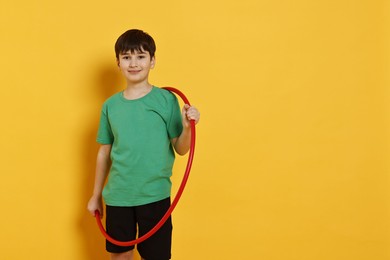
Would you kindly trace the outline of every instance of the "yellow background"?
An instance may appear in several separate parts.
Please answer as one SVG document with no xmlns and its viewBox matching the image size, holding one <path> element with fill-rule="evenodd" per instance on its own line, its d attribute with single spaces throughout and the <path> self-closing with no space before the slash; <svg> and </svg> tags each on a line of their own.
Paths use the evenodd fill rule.
<svg viewBox="0 0 390 260">
<path fill-rule="evenodd" d="M 47 1 L 2 1 L 0 8 L 0 106 L 1 112 L 0 259 L 41 259 L 92 260 L 107 259 L 104 243 L 93 218 L 86 213 L 86 205 L 92 190 L 97 147 L 95 140 L 100 107 L 105 99 L 125 86 L 116 66 L 113 45 L 118 36 L 129 28 L 140 28 L 150 33 L 157 42 L 157 65 L 151 74 L 151 82 L 159 86 L 169 85 L 181 89 L 201 111 L 202 118 L 198 128 L 198 139 L 194 165 L 187 188 L 174 214 L 173 260 L 222 259 L 307 260 L 390 260 L 389 103 L 389 50 L 389 1 L 310 0 L 172 1 Z M 173 179 L 175 186 L 180 182 L 186 158 L 178 158 Z"/>
</svg>

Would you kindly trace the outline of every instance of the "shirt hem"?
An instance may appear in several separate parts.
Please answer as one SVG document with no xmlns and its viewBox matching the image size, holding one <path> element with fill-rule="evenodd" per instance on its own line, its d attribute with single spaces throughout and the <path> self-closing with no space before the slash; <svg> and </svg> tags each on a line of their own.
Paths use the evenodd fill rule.
<svg viewBox="0 0 390 260">
<path fill-rule="evenodd" d="M 147 200 L 129 201 L 119 201 L 109 200 L 105 200 L 105 204 L 110 206 L 121 207 L 129 207 L 140 206 L 156 202 L 166 199 L 170 197 L 170 194 L 166 195 L 164 195 L 152 198 Z"/>
</svg>

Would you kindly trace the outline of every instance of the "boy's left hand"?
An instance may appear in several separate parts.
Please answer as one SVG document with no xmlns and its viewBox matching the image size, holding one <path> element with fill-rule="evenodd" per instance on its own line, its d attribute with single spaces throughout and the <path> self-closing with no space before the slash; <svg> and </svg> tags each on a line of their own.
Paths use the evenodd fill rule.
<svg viewBox="0 0 390 260">
<path fill-rule="evenodd" d="M 182 110 L 183 127 L 188 128 L 190 127 L 190 120 L 194 120 L 196 125 L 199 122 L 200 118 L 200 113 L 196 107 L 185 104 Z"/>
</svg>

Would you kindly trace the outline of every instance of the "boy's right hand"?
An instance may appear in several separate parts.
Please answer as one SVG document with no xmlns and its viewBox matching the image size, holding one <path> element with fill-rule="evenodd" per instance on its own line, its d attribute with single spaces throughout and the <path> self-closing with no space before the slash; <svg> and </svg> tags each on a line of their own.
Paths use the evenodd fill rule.
<svg viewBox="0 0 390 260">
<path fill-rule="evenodd" d="M 88 203 L 88 204 L 87 208 L 91 215 L 94 216 L 95 216 L 95 211 L 98 210 L 100 214 L 100 218 L 103 218 L 103 205 L 101 196 L 92 196 Z"/>
</svg>

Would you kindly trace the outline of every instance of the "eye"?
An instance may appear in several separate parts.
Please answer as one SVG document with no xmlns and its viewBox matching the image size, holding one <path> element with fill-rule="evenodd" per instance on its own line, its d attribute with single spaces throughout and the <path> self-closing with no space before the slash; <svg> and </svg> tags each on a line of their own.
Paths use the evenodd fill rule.
<svg viewBox="0 0 390 260">
<path fill-rule="evenodd" d="M 145 55 L 140 55 L 139 54 L 138 59 L 143 59 L 147 56 Z"/>
</svg>

